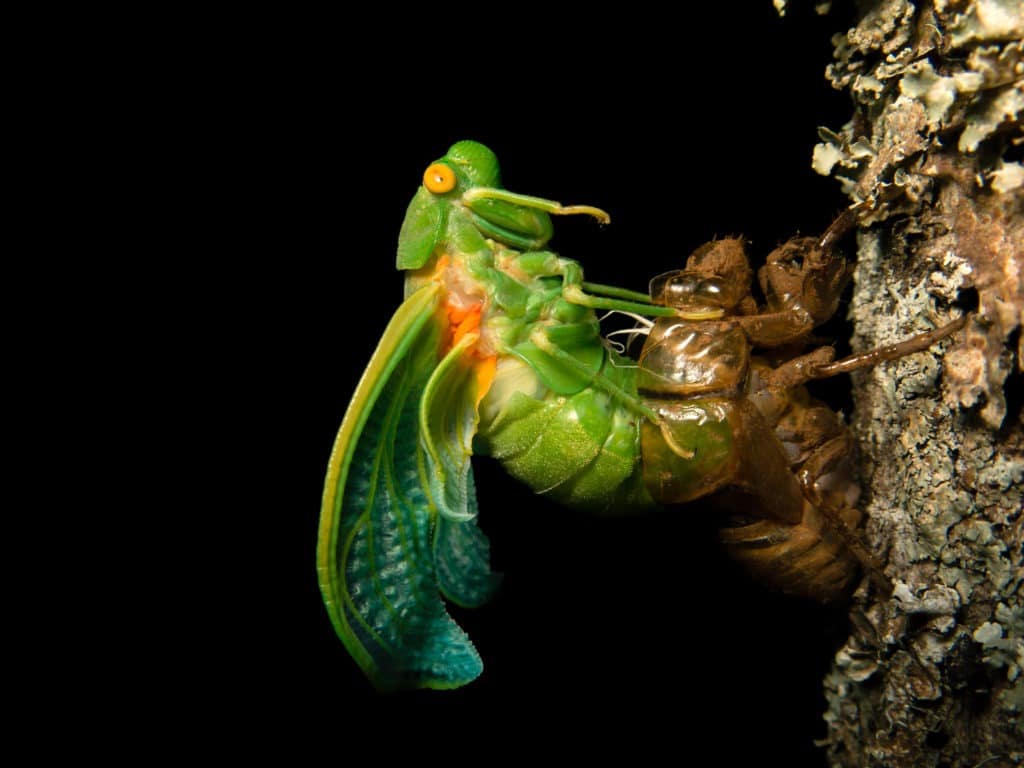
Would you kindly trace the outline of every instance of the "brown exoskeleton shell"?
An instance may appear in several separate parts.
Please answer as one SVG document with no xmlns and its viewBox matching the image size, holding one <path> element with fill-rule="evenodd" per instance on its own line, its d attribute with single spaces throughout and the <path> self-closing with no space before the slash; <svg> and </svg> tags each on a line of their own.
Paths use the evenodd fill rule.
<svg viewBox="0 0 1024 768">
<path fill-rule="evenodd" d="M 689 257 L 685 269 L 660 275 L 651 282 L 651 301 L 675 308 L 676 316 L 656 319 L 640 354 L 638 391 L 659 419 L 642 427 L 643 472 L 649 493 L 661 504 L 674 505 L 702 498 L 726 513 L 720 535 L 727 549 L 766 585 L 828 602 L 846 593 L 856 573 L 858 559 L 884 589 L 889 584 L 854 532 L 862 516 L 856 506 L 859 491 L 853 476 L 853 441 L 840 416 L 806 392 L 805 382 L 871 365 L 924 349 L 963 326 L 965 317 L 901 343 L 833 362 L 835 352 L 827 346 L 796 355 L 814 328 L 834 314 L 850 272 L 834 244 L 857 218 L 848 210 L 819 238 L 794 238 L 772 252 L 757 276 L 767 303 L 760 307 L 751 294 L 752 272 L 741 239 L 729 238 L 702 245 Z M 773 366 L 754 353 L 761 348 L 785 360 Z"/>
</svg>

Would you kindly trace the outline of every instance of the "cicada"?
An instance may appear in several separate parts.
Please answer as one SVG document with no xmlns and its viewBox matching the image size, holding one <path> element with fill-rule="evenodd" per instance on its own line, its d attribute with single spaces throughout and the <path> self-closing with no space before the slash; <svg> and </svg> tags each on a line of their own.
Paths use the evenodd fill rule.
<svg viewBox="0 0 1024 768">
<path fill-rule="evenodd" d="M 682 269 L 652 280 L 650 295 L 584 281 L 581 265 L 545 249 L 552 234 L 551 215 L 587 214 L 607 222 L 607 213 L 589 206 L 570 206 L 502 189 L 495 154 L 479 143 L 459 142 L 427 169 L 400 231 L 397 266 L 406 272 L 405 301 L 394 314 L 354 394 L 334 445 L 325 485 L 318 548 L 319 581 L 332 623 L 351 654 L 377 688 L 455 688 L 478 677 L 483 665 L 470 640 L 447 613 L 444 599 L 469 608 L 481 605 L 496 591 L 487 539 L 476 523 L 478 512 L 470 459 L 474 451 L 491 456 L 535 492 L 575 508 L 622 513 L 701 500 L 722 511 L 722 539 L 738 558 L 776 587 L 826 601 L 844 593 L 860 561 L 875 575 L 881 572 L 852 531 L 860 518 L 851 470 L 852 442 L 839 416 L 807 394 L 803 383 L 921 350 L 963 326 L 964 318 L 899 344 L 835 362 L 828 347 L 798 354 L 812 329 L 834 313 L 849 271 L 833 246 L 856 218 L 848 211 L 820 238 L 794 239 L 772 253 L 759 276 L 766 303 L 760 307 L 751 294 L 752 273 L 740 240 L 728 239 L 700 247 Z M 646 342 L 637 362 L 622 356 L 604 341 L 595 309 L 618 310 L 645 319 Z"/>
<path fill-rule="evenodd" d="M 642 480 L 639 423 L 655 415 L 636 394 L 637 368 L 604 344 L 595 308 L 671 316 L 673 308 L 653 306 L 647 294 L 584 282 L 581 265 L 544 248 L 553 234 L 551 215 L 585 214 L 607 223 L 608 214 L 591 206 L 571 206 L 503 189 L 496 155 L 479 143 L 463 140 L 427 168 L 400 230 L 396 267 L 406 272 L 405 299 L 387 326 L 350 403 L 333 448 L 324 490 L 318 548 L 318 578 L 331 621 L 348 650 L 377 688 L 452 688 L 478 677 L 483 665 L 471 641 L 447 613 L 443 599 L 472 608 L 490 599 L 498 582 L 489 565 L 489 543 L 479 527 L 470 456 L 476 451 L 496 457 L 513 476 L 559 502 L 588 509 L 638 510 L 655 504 Z"/>
</svg>

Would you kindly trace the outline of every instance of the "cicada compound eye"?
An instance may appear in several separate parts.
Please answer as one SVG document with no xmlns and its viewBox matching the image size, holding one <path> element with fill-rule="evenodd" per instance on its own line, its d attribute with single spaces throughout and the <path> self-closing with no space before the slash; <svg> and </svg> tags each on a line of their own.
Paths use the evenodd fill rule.
<svg viewBox="0 0 1024 768">
<path fill-rule="evenodd" d="M 454 171 L 448 166 L 442 163 L 434 163 L 428 167 L 423 176 L 423 184 L 429 191 L 435 194 L 443 194 L 452 190 L 456 185 L 456 177 Z"/>
</svg>

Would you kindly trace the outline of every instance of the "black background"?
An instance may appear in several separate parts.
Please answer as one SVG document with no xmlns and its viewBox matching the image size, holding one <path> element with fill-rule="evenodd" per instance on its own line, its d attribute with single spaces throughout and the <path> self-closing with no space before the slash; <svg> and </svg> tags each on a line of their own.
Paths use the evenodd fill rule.
<svg viewBox="0 0 1024 768">
<path fill-rule="evenodd" d="M 245 562 L 213 593 L 228 630 L 213 662 L 233 671 L 225 709 L 244 702 L 267 730 L 341 742 L 378 726 L 391 735 L 388 748 L 456 749 L 462 733 L 486 733 L 497 751 L 531 751 L 543 734 L 556 749 L 581 752 L 622 747 L 727 766 L 764 758 L 792 765 L 824 765 L 823 753 L 811 743 L 824 735 L 822 677 L 846 632 L 844 606 L 824 607 L 762 591 L 720 555 L 701 505 L 680 513 L 633 520 L 594 519 L 536 498 L 486 459 L 475 463 L 482 526 L 491 538 L 495 568 L 506 574 L 503 590 L 491 604 L 475 611 L 452 610 L 485 659 L 484 676 L 463 690 L 381 696 L 374 692 L 334 634 L 321 603 L 315 576 L 315 540 L 322 480 L 332 440 L 363 367 L 402 295 L 401 278 L 393 267 L 397 231 L 424 169 L 456 140 L 470 137 L 488 144 L 500 158 L 507 189 L 602 208 L 613 216 L 608 228 L 582 217 L 555 219 L 554 249 L 583 263 L 588 279 L 644 290 L 651 276 L 681 266 L 690 250 L 716 236 L 744 234 L 755 262 L 788 236 L 821 232 L 845 203 L 835 183 L 809 168 L 818 124 L 837 128 L 850 116 L 849 103 L 824 80 L 832 34 L 849 26 L 842 11 L 820 19 L 804 5 L 780 19 L 766 1 L 702 7 L 703 19 L 636 14 L 599 18 L 596 9 L 575 9 L 580 18 L 553 28 L 538 8 L 505 9 L 507 18 L 485 22 L 452 13 L 426 18 L 416 36 L 400 42 L 376 28 L 323 29 L 316 18 L 253 46 L 264 56 L 257 76 L 246 70 L 245 118 L 211 138 L 215 180 L 197 194 L 225 234 L 211 246 L 216 251 L 217 362 L 243 374 L 219 395 L 225 411 L 240 411 L 240 423 L 222 452 L 256 454 L 229 477 L 232 488 L 256 490 L 252 497 L 228 493 L 224 508 L 241 533 L 224 548 L 246 548 Z M 430 741 L 405 743 L 400 734 L 417 725 L 430 727 Z M 228 106 L 238 97 L 231 74 L 215 90 Z"/>
</svg>

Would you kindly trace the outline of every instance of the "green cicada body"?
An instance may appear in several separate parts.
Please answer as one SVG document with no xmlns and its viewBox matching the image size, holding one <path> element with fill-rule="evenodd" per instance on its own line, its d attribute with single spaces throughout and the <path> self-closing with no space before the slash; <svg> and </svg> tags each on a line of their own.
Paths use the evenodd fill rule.
<svg viewBox="0 0 1024 768">
<path fill-rule="evenodd" d="M 844 595 L 861 562 L 886 589 L 881 569 L 852 532 L 860 518 L 852 469 L 852 439 L 839 416 L 809 396 L 802 384 L 922 350 L 963 326 L 964 318 L 906 341 L 834 362 L 828 348 L 788 357 L 835 309 L 848 271 L 833 246 L 856 218 L 847 211 L 819 239 L 797 238 L 774 250 L 758 276 L 768 305 L 761 307 L 751 294 L 752 273 L 740 239 L 728 238 L 697 248 L 683 269 L 654 278 L 650 295 L 583 282 L 581 265 L 545 249 L 553 230 L 550 215 L 584 213 L 606 221 L 604 212 L 503 190 L 494 153 L 475 142 L 459 142 L 428 168 L 408 209 L 399 239 L 397 266 L 406 273 L 405 295 L 358 385 L 336 439 L 325 484 L 318 547 L 318 575 L 328 613 L 346 648 L 378 689 L 460 687 L 482 673 L 482 662 L 469 638 L 448 614 L 444 600 L 472 608 L 490 599 L 499 581 L 490 569 L 488 540 L 480 529 L 470 456 L 490 455 L 532 490 L 565 505 L 598 512 L 622 512 L 701 501 L 719 517 L 722 544 L 763 583 L 825 601 Z M 636 362 L 619 357 L 602 339 L 595 307 L 658 318 L 635 331 L 648 336 Z"/>
<path fill-rule="evenodd" d="M 491 455 L 536 492 L 582 508 L 628 510 L 652 505 L 640 471 L 640 423 L 649 411 L 636 397 L 635 370 L 604 345 L 594 307 L 651 309 L 644 296 L 601 286 L 586 286 L 611 298 L 596 298 L 584 292 L 580 265 L 543 249 L 552 233 L 550 214 L 586 213 L 607 220 L 602 210 L 570 206 L 502 190 L 494 153 L 476 142 L 459 142 L 428 168 L 407 213 L 399 239 L 397 267 L 406 271 L 406 299 L 393 317 L 353 397 L 336 440 L 325 485 L 318 550 L 319 581 L 331 619 L 345 646 L 378 688 L 455 687 L 474 679 L 483 667 L 471 642 L 446 612 L 441 596 L 469 608 L 487 601 L 498 582 L 490 570 L 487 539 L 479 529 L 470 458 L 474 451 Z"/>
</svg>

